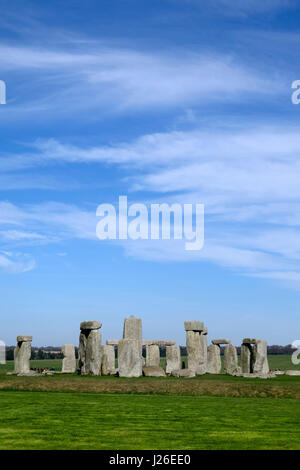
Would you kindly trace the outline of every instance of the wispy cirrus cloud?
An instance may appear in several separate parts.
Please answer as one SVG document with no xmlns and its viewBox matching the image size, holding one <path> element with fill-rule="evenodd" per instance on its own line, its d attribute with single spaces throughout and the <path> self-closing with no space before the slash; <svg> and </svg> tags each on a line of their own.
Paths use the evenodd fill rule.
<svg viewBox="0 0 300 470">
<path fill-rule="evenodd" d="M 35 268 L 36 264 L 33 258 L 29 255 L 22 253 L 0 251 L 0 270 L 6 273 L 14 274 L 18 274 L 30 271 Z"/>
<path fill-rule="evenodd" d="M 86 44 L 83 51 L 79 45 L 71 44 L 65 49 L 52 49 L 4 44 L 0 46 L 1 69 L 11 85 L 6 112 L 6 119 L 12 118 L 15 112 L 20 112 L 15 117 L 19 119 L 28 112 L 42 112 L 60 109 L 62 113 L 71 113 L 74 108 L 86 110 L 100 108 L 102 113 L 107 113 L 160 108 L 169 109 L 177 106 L 202 105 L 206 103 L 235 102 L 250 96 L 257 95 L 266 99 L 284 91 L 284 83 L 278 78 L 275 83 L 272 76 L 247 65 L 242 59 L 233 55 L 204 50 L 195 52 L 187 50 L 143 51 L 105 46 L 92 42 Z M 22 83 L 17 83 L 16 80 L 22 72 Z"/>
<path fill-rule="evenodd" d="M 262 14 L 269 11 L 277 10 L 281 10 L 295 6 L 295 2 L 292 0 L 267 0 L 263 1 L 257 0 L 210 0 L 207 6 L 208 10 L 216 11 L 221 14 L 227 16 L 246 16 L 256 14 Z M 203 3 L 199 0 L 182 0 L 187 3 L 198 5 L 203 8 Z"/>
</svg>

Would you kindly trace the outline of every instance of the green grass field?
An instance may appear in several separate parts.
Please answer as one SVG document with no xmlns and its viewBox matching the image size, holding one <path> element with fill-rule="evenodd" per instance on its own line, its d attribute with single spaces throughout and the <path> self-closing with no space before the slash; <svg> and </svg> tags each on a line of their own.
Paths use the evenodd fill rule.
<svg viewBox="0 0 300 470">
<path fill-rule="evenodd" d="M 158 395 L 111 395 L 79 393 L 61 393 L 0 391 L 1 436 L 0 449 L 165 449 L 300 449 L 300 430 L 299 426 L 300 404 L 299 400 L 279 399 L 212 397 L 166 396 Z"/>
<path fill-rule="evenodd" d="M 58 374 L 42 377 L 27 377 L 7 376 L 5 372 L 13 369 L 13 361 L 0 366 L 0 449 L 158 449 L 200 449 L 300 449 L 300 377 L 279 376 L 275 379 L 267 380 L 215 375 L 206 375 L 190 379 L 177 379 L 173 377 L 128 379 L 113 377 L 98 377 Z M 293 369 L 289 356 L 269 356 L 270 368 Z M 61 369 L 61 360 L 31 361 L 31 367 Z"/>
</svg>

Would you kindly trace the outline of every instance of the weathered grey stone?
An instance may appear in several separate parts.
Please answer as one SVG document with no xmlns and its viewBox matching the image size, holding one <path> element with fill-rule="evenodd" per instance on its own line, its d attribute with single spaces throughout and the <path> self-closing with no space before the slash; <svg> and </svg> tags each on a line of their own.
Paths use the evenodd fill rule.
<svg viewBox="0 0 300 470">
<path fill-rule="evenodd" d="M 195 377 L 196 374 L 195 371 L 187 368 L 188 369 L 184 369 L 174 370 L 172 371 L 171 375 L 175 377 L 191 378 Z"/>
<path fill-rule="evenodd" d="M 0 340 L 0 364 L 6 364 L 6 349 L 5 344 L 4 342 Z"/>
<path fill-rule="evenodd" d="M 208 349 L 207 340 L 207 328 L 206 330 L 206 334 L 205 331 L 204 331 L 200 333 L 200 345 L 201 349 L 200 368 L 206 371 L 207 367 L 207 347 Z M 197 373 L 197 375 L 201 375 L 199 374 Z"/>
<path fill-rule="evenodd" d="M 186 330 L 186 344 L 188 360 L 188 368 L 195 371 L 201 371 L 202 376 L 202 371 L 206 369 L 207 363 L 207 336 L 202 334 L 202 331 Z"/>
<path fill-rule="evenodd" d="M 260 372 L 262 373 L 247 373 L 233 374 L 236 376 L 240 376 L 246 378 L 256 378 L 263 379 L 276 378 L 276 374 L 274 373 L 264 373 Z"/>
<path fill-rule="evenodd" d="M 21 335 L 17 337 L 17 344 L 14 350 L 14 372 L 18 374 L 21 373 L 28 373 L 30 370 L 31 345 L 32 336 Z"/>
<path fill-rule="evenodd" d="M 62 346 L 62 352 L 64 356 L 62 363 L 62 373 L 75 373 L 76 369 L 76 365 L 75 350 L 74 345 L 70 344 L 66 344 Z"/>
<path fill-rule="evenodd" d="M 254 352 L 254 363 L 253 372 L 256 373 L 269 373 L 269 366 L 267 356 L 267 343 L 266 341 L 257 339 L 255 344 L 253 354 Z"/>
<path fill-rule="evenodd" d="M 160 350 L 158 345 L 154 344 L 150 344 L 146 346 L 146 367 L 155 366 L 159 367 L 160 365 Z"/>
<path fill-rule="evenodd" d="M 175 345 L 176 343 L 175 341 L 165 340 L 142 340 L 142 345 L 144 346 L 151 345 L 166 346 Z"/>
<path fill-rule="evenodd" d="M 185 331 L 197 331 L 199 332 L 204 330 L 204 323 L 200 321 L 185 321 L 184 323 Z"/>
<path fill-rule="evenodd" d="M 213 341 L 212 339 L 212 344 L 217 345 L 225 344 L 229 344 L 231 343 L 230 339 L 214 339 Z"/>
<path fill-rule="evenodd" d="M 195 371 L 196 375 L 203 375 L 207 373 L 207 363 L 205 364 L 199 364 L 196 369 Z"/>
<path fill-rule="evenodd" d="M 119 377 L 140 377 L 142 374 L 142 357 L 140 352 L 140 348 L 141 344 L 139 340 L 135 339 L 124 339 L 119 341 L 118 348 L 118 359 Z"/>
<path fill-rule="evenodd" d="M 113 375 L 116 373 L 115 362 L 115 350 L 113 345 L 102 345 L 101 348 L 102 355 L 101 370 L 101 375 Z"/>
<path fill-rule="evenodd" d="M 245 344 L 254 344 L 256 343 L 256 339 L 254 338 L 244 338 L 242 343 Z"/>
<path fill-rule="evenodd" d="M 253 349 L 250 343 L 243 343 L 241 346 L 241 351 L 240 355 L 241 363 L 241 372 L 244 373 L 253 373 L 253 359 L 254 361 Z"/>
<path fill-rule="evenodd" d="M 221 367 L 220 347 L 217 345 L 213 345 L 213 344 L 208 346 L 207 370 L 208 373 L 213 374 L 220 374 L 222 366 Z"/>
<path fill-rule="evenodd" d="M 300 376 L 300 370 L 287 370 L 285 373 L 285 375 L 292 376 Z"/>
<path fill-rule="evenodd" d="M 201 350 L 200 335 L 198 331 L 188 330 L 186 332 L 186 345 L 188 361 L 188 368 L 195 371 L 200 364 L 201 360 Z"/>
<path fill-rule="evenodd" d="M 232 375 L 236 373 L 241 371 L 239 365 L 238 367 L 238 362 L 237 351 L 235 346 L 231 344 L 229 344 L 225 347 L 224 352 L 224 373 Z"/>
<path fill-rule="evenodd" d="M 33 377 L 40 377 L 44 374 L 39 373 L 35 371 L 30 370 L 26 372 L 20 372 L 16 375 L 18 376 Z"/>
<path fill-rule="evenodd" d="M 96 324 L 102 324 L 99 322 L 84 322 L 80 324 L 84 326 L 84 327 L 81 331 L 79 339 L 79 348 L 78 352 L 79 360 L 79 368 L 82 375 L 90 374 L 93 375 L 101 375 L 101 358 L 102 354 L 101 347 L 101 333 L 99 329 L 95 329 Z M 86 328 L 87 324 L 94 327 L 92 328 Z"/>
<path fill-rule="evenodd" d="M 97 321 L 83 321 L 85 322 L 81 322 L 80 327 L 81 330 L 92 330 L 96 329 L 96 330 L 101 328 L 102 324 L 101 322 Z"/>
<path fill-rule="evenodd" d="M 177 345 L 173 345 L 171 346 L 167 346 L 166 349 L 166 372 L 167 374 L 171 374 L 173 370 L 177 370 L 181 368 L 181 358 L 180 347 Z"/>
<path fill-rule="evenodd" d="M 131 316 L 127 318 L 126 317 L 124 321 L 123 334 L 123 339 L 129 339 L 138 340 L 139 344 L 140 356 L 142 356 L 142 320 L 131 315 Z"/>
<path fill-rule="evenodd" d="M 165 377 L 166 375 L 165 371 L 160 367 L 158 366 L 145 366 L 147 367 L 143 367 L 142 372 L 143 370 L 143 375 L 149 377 Z"/>
<path fill-rule="evenodd" d="M 142 320 L 131 315 L 130 317 L 126 318 L 125 318 L 124 322 L 123 335 L 123 339 L 131 339 L 138 340 L 142 345 Z"/>
</svg>

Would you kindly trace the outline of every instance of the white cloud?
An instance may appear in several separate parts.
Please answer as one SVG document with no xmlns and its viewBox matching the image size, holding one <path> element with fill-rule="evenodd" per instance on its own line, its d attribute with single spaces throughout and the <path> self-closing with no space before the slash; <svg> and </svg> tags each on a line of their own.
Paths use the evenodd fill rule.
<svg viewBox="0 0 300 470">
<path fill-rule="evenodd" d="M 0 269 L 6 273 L 15 274 L 23 273 L 34 269 L 36 265 L 34 260 L 29 256 L 25 254 L 19 253 L 2 252 L 0 254 Z"/>
<path fill-rule="evenodd" d="M 254 94 L 267 98 L 285 90 L 278 76 L 275 82 L 272 77 L 250 67 L 241 60 L 229 55 L 223 55 L 203 50 L 199 53 L 178 50 L 142 52 L 137 50 L 108 47 L 91 42 L 86 44 L 83 53 L 79 46 L 69 44 L 68 50 L 59 49 L 53 50 L 34 47 L 24 47 L 4 44 L 0 46 L 1 69 L 6 72 L 7 80 L 13 83 L 22 72 L 23 82 L 16 87 L 13 94 L 9 98 L 5 116 L 8 121 L 13 117 L 20 118 L 29 111 L 42 112 L 60 109 L 60 113 L 71 113 L 76 108 L 83 109 L 100 108 L 102 113 L 129 110 L 141 110 L 160 107 L 167 109 L 175 106 L 202 105 L 208 102 L 212 103 L 236 101 Z"/>
</svg>

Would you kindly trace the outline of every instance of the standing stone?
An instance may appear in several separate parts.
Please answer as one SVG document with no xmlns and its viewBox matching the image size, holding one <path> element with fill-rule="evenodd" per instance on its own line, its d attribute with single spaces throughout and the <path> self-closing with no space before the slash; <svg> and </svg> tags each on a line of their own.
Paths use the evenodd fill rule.
<svg viewBox="0 0 300 470">
<path fill-rule="evenodd" d="M 166 349 L 166 373 L 171 375 L 172 371 L 181 369 L 181 359 L 180 346 L 176 345 L 171 345 L 173 346 L 167 346 Z"/>
<path fill-rule="evenodd" d="M 245 343 L 244 345 L 244 342 L 241 346 L 241 351 L 240 355 L 241 361 L 241 369 L 242 373 L 252 373 L 253 371 L 253 352 L 251 344 Z"/>
<path fill-rule="evenodd" d="M 208 348 L 207 372 L 211 374 L 220 374 L 222 369 L 221 362 L 220 350 L 220 346 L 218 345 L 211 344 Z"/>
<path fill-rule="evenodd" d="M 70 344 L 66 344 L 62 346 L 62 352 L 64 356 L 62 363 L 62 373 L 75 373 L 76 369 L 76 365 L 75 350 L 74 345 Z"/>
<path fill-rule="evenodd" d="M 118 359 L 119 377 L 140 377 L 142 374 L 142 358 L 140 348 L 140 341 L 135 339 L 121 339 L 118 344 Z"/>
<path fill-rule="evenodd" d="M 101 345 L 102 356 L 101 375 L 112 375 L 116 373 L 115 362 L 115 350 L 113 345 L 103 345 L 102 347 Z"/>
<path fill-rule="evenodd" d="M 32 340 L 32 336 L 21 335 L 17 337 L 17 344 L 14 350 L 14 372 L 19 374 L 20 373 L 29 373 L 30 371 L 31 344 Z"/>
<path fill-rule="evenodd" d="M 240 372 L 240 367 L 239 369 L 238 362 L 237 351 L 235 346 L 231 344 L 227 344 L 224 351 L 224 373 L 232 375 Z"/>
<path fill-rule="evenodd" d="M 135 318 L 132 314 L 129 318 L 125 318 L 124 322 L 123 335 L 123 339 L 131 339 L 139 341 L 140 345 L 140 354 L 142 357 L 142 320 L 139 318 Z"/>
<path fill-rule="evenodd" d="M 6 349 L 5 344 L 4 342 L 0 340 L 0 364 L 4 365 L 5 363 L 6 365 Z"/>
<path fill-rule="evenodd" d="M 200 339 L 201 353 L 202 361 L 204 365 L 205 369 L 205 373 L 207 369 L 207 347 L 208 349 L 207 340 L 207 329 L 205 328 L 200 334 Z"/>
<path fill-rule="evenodd" d="M 186 330 L 186 345 L 188 360 L 188 369 L 196 371 L 199 365 L 200 365 L 201 357 L 201 349 L 200 336 L 199 332 L 195 331 L 188 330 L 187 332 Z"/>
<path fill-rule="evenodd" d="M 79 339 L 79 349 L 78 353 L 79 357 L 79 367 L 82 375 L 88 375 L 86 374 L 97 375 L 101 375 L 101 334 L 100 329 L 102 325 L 101 322 L 95 321 L 90 321 L 88 322 L 81 322 L 80 327 L 81 331 Z"/>
<path fill-rule="evenodd" d="M 254 346 L 254 352 L 253 350 L 254 359 L 254 363 L 253 372 L 256 373 L 268 373 L 269 371 L 269 366 L 267 356 L 267 342 L 263 340 L 259 340 L 257 339 Z"/>
<path fill-rule="evenodd" d="M 146 346 L 146 367 L 155 366 L 160 367 L 160 350 L 158 345 L 154 344 L 150 344 Z"/>
<path fill-rule="evenodd" d="M 186 345 L 188 360 L 188 367 L 190 370 L 194 370 L 197 375 L 201 375 L 206 373 L 207 367 L 207 330 L 204 326 L 204 323 L 199 321 L 185 321 L 184 324 L 186 332 Z"/>
</svg>

